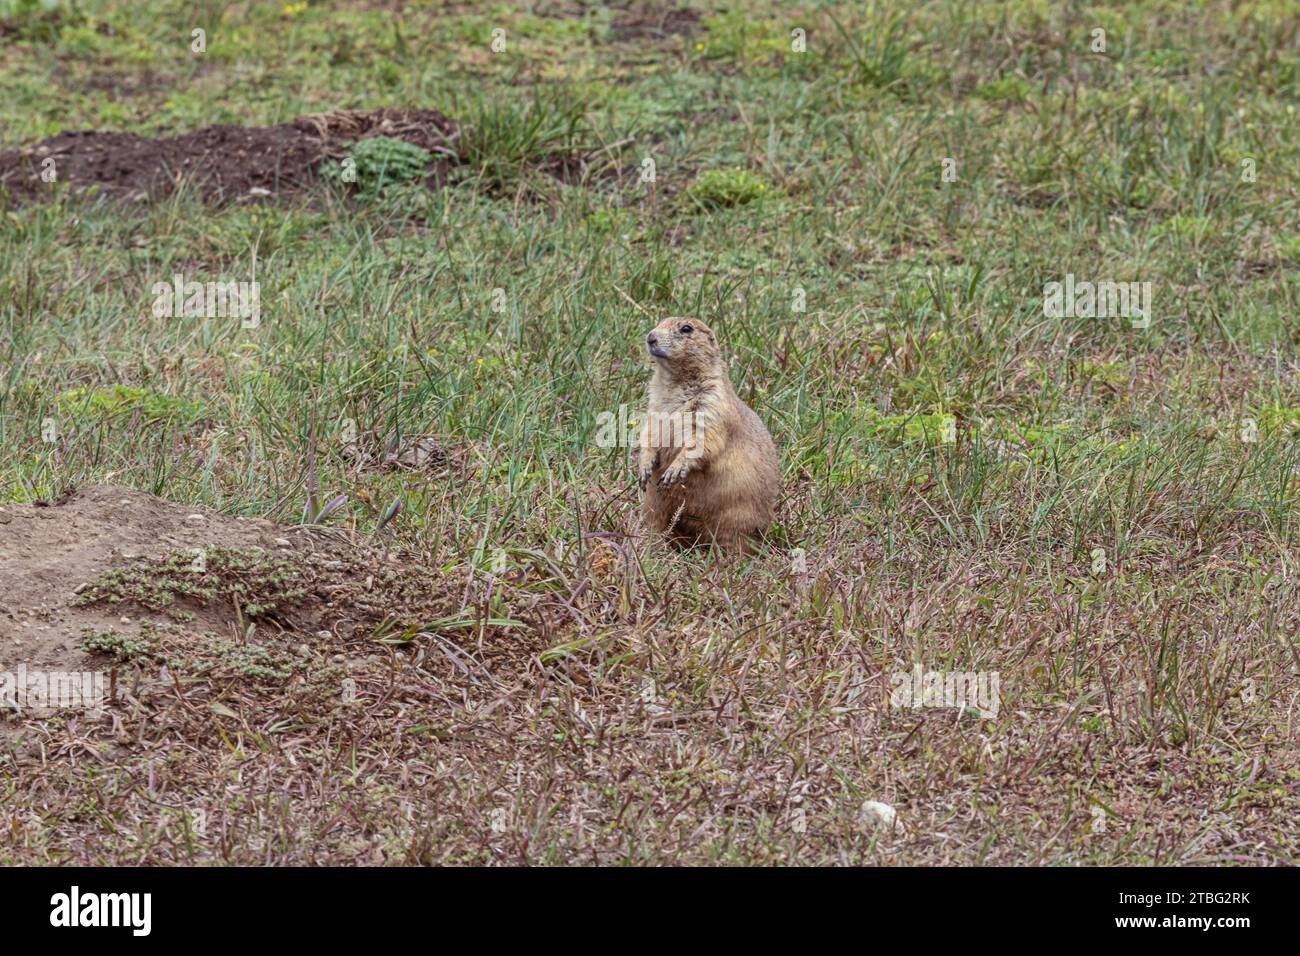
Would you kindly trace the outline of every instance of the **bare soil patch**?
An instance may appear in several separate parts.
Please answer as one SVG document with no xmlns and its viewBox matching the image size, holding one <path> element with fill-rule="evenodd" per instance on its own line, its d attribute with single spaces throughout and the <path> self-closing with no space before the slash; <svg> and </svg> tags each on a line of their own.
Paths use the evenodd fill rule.
<svg viewBox="0 0 1300 956">
<path fill-rule="evenodd" d="M 207 202 L 219 203 L 298 193 L 315 185 L 323 160 L 341 158 L 349 144 L 368 137 L 387 136 L 411 143 L 434 154 L 427 179 L 431 186 L 442 183 L 459 159 L 455 146 L 458 132 L 457 124 L 433 109 L 386 109 L 373 111 L 348 111 L 305 116 L 290 123 L 264 127 L 210 126 L 176 136 L 144 137 L 128 133 L 93 131 L 66 131 L 23 149 L 0 153 L 0 187 L 18 198 L 32 200 L 50 194 L 53 183 L 43 181 L 41 171 L 53 168 L 57 183 L 67 184 L 77 194 L 95 186 L 107 195 L 138 200 L 163 198 L 184 182 L 195 186 Z"/>
<path fill-rule="evenodd" d="M 690 36 L 699 30 L 700 16 L 697 11 L 685 8 L 666 8 L 650 6 L 639 6 L 629 9 L 611 22 L 611 36 L 618 41 L 652 40 L 665 39 L 671 36 Z"/>
<path fill-rule="evenodd" d="M 234 517 L 164 501 L 139 491 L 94 485 L 50 504 L 0 505 L 0 670 L 18 665 L 51 670 L 90 670 L 94 663 L 81 646 L 86 637 L 110 633 L 130 642 L 164 632 L 179 641 L 208 634 L 243 638 L 249 628 L 279 640 L 321 636 L 344 641 L 386 628 L 399 634 L 416 626 L 426 614 L 436 617 L 446 611 L 435 584 L 420 567 L 405 567 L 359 544 L 298 529 L 284 528 L 264 519 Z"/>
<path fill-rule="evenodd" d="M 317 187 L 324 162 L 344 159 L 351 144 L 382 135 L 418 146 L 432 155 L 423 180 L 428 189 L 440 187 L 469 162 L 460 150 L 460 126 L 434 109 L 386 109 L 313 114 L 286 124 L 265 127 L 211 126 L 173 137 L 144 137 L 129 133 L 93 131 L 65 131 L 29 147 L 0 154 L 0 192 L 28 202 L 51 199 L 62 186 L 79 195 L 95 190 L 111 198 L 139 202 L 163 199 L 185 184 L 210 204 L 291 199 Z M 528 159 L 524 165 L 564 184 L 615 183 L 634 174 L 636 169 L 599 150 L 552 151 Z M 55 174 L 51 182 L 41 179 L 49 170 Z"/>
</svg>

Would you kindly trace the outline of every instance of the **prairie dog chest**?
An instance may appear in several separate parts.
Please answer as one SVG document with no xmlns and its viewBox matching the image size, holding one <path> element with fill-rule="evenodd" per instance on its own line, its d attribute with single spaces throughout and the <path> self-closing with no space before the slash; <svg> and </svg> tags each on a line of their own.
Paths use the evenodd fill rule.
<svg viewBox="0 0 1300 956">
<path fill-rule="evenodd" d="M 642 433 L 642 444 L 659 449 L 688 449 L 698 444 L 703 432 L 716 427 L 719 417 L 716 405 L 697 395 L 681 395 L 665 401 L 655 402 L 653 394 Z"/>
<path fill-rule="evenodd" d="M 693 392 L 680 389 L 656 389 L 652 383 L 647 418 L 642 434 L 642 444 L 656 448 L 693 448 L 699 443 L 704 433 L 717 428 L 722 418 L 721 410 L 722 396 L 711 391 Z"/>
</svg>

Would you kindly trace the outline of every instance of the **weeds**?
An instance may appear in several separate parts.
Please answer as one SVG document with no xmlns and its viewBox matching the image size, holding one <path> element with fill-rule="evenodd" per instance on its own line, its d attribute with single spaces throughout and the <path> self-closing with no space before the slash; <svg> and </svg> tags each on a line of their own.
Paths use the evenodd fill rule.
<svg viewBox="0 0 1300 956">
<path fill-rule="evenodd" d="M 201 607 L 219 600 L 231 602 L 250 618 L 269 616 L 305 598 L 308 578 L 300 565 L 288 559 L 268 554 L 257 549 L 240 549 L 216 546 L 175 552 L 161 559 L 136 562 L 124 568 L 108 572 L 85 585 L 77 596 L 75 603 L 84 605 L 97 603 L 118 604 L 129 602 L 154 611 L 165 610 L 173 614 L 185 614 L 177 603 L 192 602 Z"/>
</svg>

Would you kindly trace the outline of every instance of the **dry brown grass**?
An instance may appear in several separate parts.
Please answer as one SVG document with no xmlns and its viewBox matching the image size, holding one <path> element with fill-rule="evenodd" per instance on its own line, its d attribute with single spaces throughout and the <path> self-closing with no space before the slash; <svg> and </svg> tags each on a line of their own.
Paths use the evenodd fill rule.
<svg viewBox="0 0 1300 956">
<path fill-rule="evenodd" d="M 1295 652 L 1287 637 L 1300 622 L 1292 583 L 1247 586 L 1240 541 L 1226 538 L 1210 561 L 1135 560 L 1093 579 L 1064 551 L 1053 562 L 1010 529 L 993 548 L 935 547 L 918 537 L 885 556 L 848 520 L 826 528 L 826 549 L 799 575 L 776 549 L 739 568 L 612 534 L 587 536 L 580 555 L 513 550 L 505 574 L 416 571 L 425 601 L 461 609 L 408 642 L 391 644 L 364 628 L 351 639 L 259 632 L 257 641 L 297 664 L 288 680 L 260 680 L 205 659 L 159 672 L 168 648 L 116 670 L 117 701 L 105 719 L 27 720 L 12 744 L 4 786 L 8 818 L 0 853 L 12 862 L 454 863 L 1265 863 L 1295 860 L 1298 762 L 1294 738 Z M 996 719 L 889 705 L 890 676 L 919 662 L 929 669 L 999 671 L 1003 698 Z M 410 622 L 412 591 L 371 584 L 360 556 L 348 591 Z M 880 830 L 862 808 L 875 799 L 898 809 L 898 828 Z M 436 568 L 437 555 L 405 555 L 403 568 Z M 922 521 L 927 498 L 916 496 L 911 516 Z M 355 702 L 345 701 L 345 680 L 355 681 Z"/>
</svg>

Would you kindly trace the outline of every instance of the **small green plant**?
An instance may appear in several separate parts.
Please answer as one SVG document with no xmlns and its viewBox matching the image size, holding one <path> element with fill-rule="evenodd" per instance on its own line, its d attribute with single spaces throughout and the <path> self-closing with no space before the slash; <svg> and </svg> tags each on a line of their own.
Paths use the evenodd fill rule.
<svg viewBox="0 0 1300 956">
<path fill-rule="evenodd" d="M 1151 67 L 1159 75 L 1177 75 L 1186 71 L 1189 61 L 1189 56 L 1185 50 L 1166 48 L 1149 50 L 1140 58 Z"/>
<path fill-rule="evenodd" d="M 1209 216 L 1200 216 L 1175 214 L 1163 222 L 1155 224 L 1151 231 L 1152 237 L 1166 237 L 1193 242 L 1202 242 L 1214 232 L 1215 222 Z"/>
<path fill-rule="evenodd" d="M 1281 433 L 1293 436 L 1300 433 L 1300 408 L 1277 405 L 1260 408 L 1255 415 L 1261 430 L 1267 435 L 1271 435 Z"/>
<path fill-rule="evenodd" d="M 190 425 L 205 415 L 204 409 L 198 404 L 182 399 L 165 396 L 144 388 L 116 384 L 111 386 L 79 387 L 63 392 L 56 397 L 56 407 L 64 415 L 86 415 L 98 418 L 110 418 L 137 412 L 146 423 L 172 421 Z"/>
<path fill-rule="evenodd" d="M 928 445 L 936 445 L 952 441 L 954 422 L 953 416 L 939 412 L 923 414 L 909 414 L 877 415 L 868 418 L 868 431 L 874 438 L 900 440 L 907 442 L 922 442 Z"/>
<path fill-rule="evenodd" d="M 743 169 L 706 170 L 686 191 L 687 197 L 701 207 L 707 209 L 736 207 L 760 200 L 772 193 L 772 187 L 758 175 Z"/>
<path fill-rule="evenodd" d="M 1028 99 L 1030 92 L 1029 84 L 1021 77 L 1013 75 L 993 80 L 982 84 L 975 89 L 973 95 L 978 98 L 993 102 L 1003 101 L 1008 102 L 1020 102 Z"/>
<path fill-rule="evenodd" d="M 249 644 L 234 646 L 228 649 L 223 656 L 226 663 L 236 671 L 251 678 L 267 680 L 284 680 L 291 676 L 293 668 L 291 662 L 260 645 Z"/>
<path fill-rule="evenodd" d="M 1117 388 L 1124 386 L 1129 380 L 1129 366 L 1122 362 L 1094 362 L 1085 360 L 1079 363 L 1077 376 L 1081 382 L 1092 383 Z"/>
<path fill-rule="evenodd" d="M 111 628 L 108 630 L 84 635 L 80 646 L 82 651 L 88 653 L 105 653 L 122 662 L 149 657 L 154 649 L 152 642 L 143 634 L 138 637 L 123 634 Z"/>
<path fill-rule="evenodd" d="M 587 215 L 586 222 L 593 232 L 601 234 L 612 234 L 627 228 L 633 222 L 633 218 L 626 209 L 615 207 L 608 207 L 594 210 Z"/>
<path fill-rule="evenodd" d="M 324 179 L 341 188 L 355 186 L 358 192 L 368 195 L 376 194 L 390 186 L 415 181 L 424 175 L 431 158 L 428 152 L 413 144 L 390 137 L 380 136 L 358 141 L 348 151 L 348 156 L 341 162 L 323 164 L 321 172 Z"/>
<path fill-rule="evenodd" d="M 151 610 L 176 614 L 174 606 L 178 599 L 188 599 L 204 606 L 226 597 L 250 618 L 270 615 L 305 598 L 308 578 L 304 569 L 289 560 L 255 548 L 239 549 L 218 546 L 194 551 L 178 551 L 160 559 L 138 561 L 126 567 L 109 572 L 83 587 L 73 603 L 80 605 L 132 602 Z"/>
</svg>

